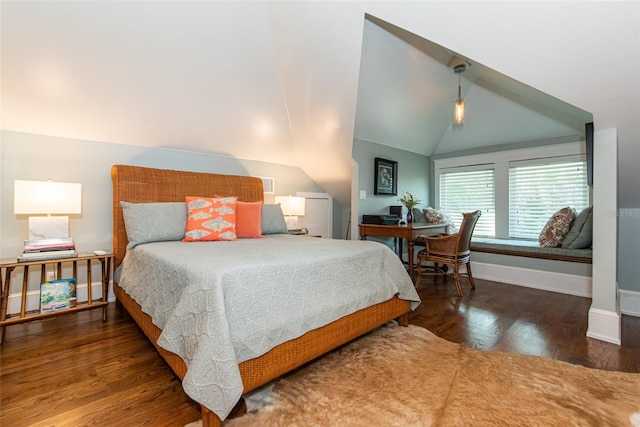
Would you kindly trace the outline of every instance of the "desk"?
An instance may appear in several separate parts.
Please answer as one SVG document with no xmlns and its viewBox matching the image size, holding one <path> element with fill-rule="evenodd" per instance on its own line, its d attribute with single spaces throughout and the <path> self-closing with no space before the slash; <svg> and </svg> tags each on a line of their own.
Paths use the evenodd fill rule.
<svg viewBox="0 0 640 427">
<path fill-rule="evenodd" d="M 392 237 L 400 239 L 400 244 L 399 255 L 402 260 L 402 247 L 403 249 L 402 239 L 406 239 L 408 243 L 409 271 L 409 275 L 413 278 L 414 260 L 414 240 L 421 235 L 437 235 L 445 233 L 449 224 L 415 223 L 411 223 L 404 225 L 389 225 L 367 224 L 360 224 L 360 235 L 362 240 L 366 240 L 367 236 Z"/>
</svg>

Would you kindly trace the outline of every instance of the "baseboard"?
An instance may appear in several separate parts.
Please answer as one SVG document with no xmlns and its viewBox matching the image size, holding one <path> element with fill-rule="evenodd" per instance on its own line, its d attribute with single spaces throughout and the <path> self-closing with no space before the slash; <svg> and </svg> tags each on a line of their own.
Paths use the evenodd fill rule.
<svg viewBox="0 0 640 427">
<path fill-rule="evenodd" d="M 620 310 L 622 314 L 638 317 L 640 317 L 640 292 L 625 290 L 619 290 L 620 302 Z"/>
<path fill-rule="evenodd" d="M 26 307 L 26 311 L 40 310 L 40 291 L 38 290 L 27 291 Z M 9 294 L 7 309 L 7 314 L 13 314 L 20 313 L 21 301 L 21 292 Z M 85 283 L 77 286 L 76 291 L 77 298 L 79 302 L 87 301 L 87 284 Z M 102 291 L 101 282 L 92 282 L 92 297 L 95 299 L 100 296 Z M 112 286 L 109 286 L 108 297 L 108 302 L 115 302 L 115 296 L 112 289 Z"/>
<path fill-rule="evenodd" d="M 582 276 L 516 267 L 477 262 L 472 262 L 472 271 L 474 278 L 482 279 L 549 291 L 590 298 L 592 295 L 592 278 L 589 276 Z"/>
<path fill-rule="evenodd" d="M 621 344 L 621 322 L 620 315 L 616 312 L 594 308 L 589 309 L 587 337 L 588 337 L 619 345 Z"/>
</svg>

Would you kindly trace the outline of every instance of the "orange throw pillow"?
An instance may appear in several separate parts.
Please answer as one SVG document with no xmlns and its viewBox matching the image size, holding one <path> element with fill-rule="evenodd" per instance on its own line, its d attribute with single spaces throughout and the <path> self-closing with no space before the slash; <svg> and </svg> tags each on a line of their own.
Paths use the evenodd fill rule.
<svg viewBox="0 0 640 427">
<path fill-rule="evenodd" d="M 263 238 L 262 233 L 262 213 L 263 203 L 262 201 L 254 202 L 245 202 L 237 201 L 236 231 L 238 238 Z"/>
<path fill-rule="evenodd" d="M 201 241 L 232 240 L 237 240 L 236 227 L 236 218 L 237 198 L 233 197 L 217 198 L 197 197 L 187 196 L 186 199 L 188 214 L 184 242 Z"/>
</svg>

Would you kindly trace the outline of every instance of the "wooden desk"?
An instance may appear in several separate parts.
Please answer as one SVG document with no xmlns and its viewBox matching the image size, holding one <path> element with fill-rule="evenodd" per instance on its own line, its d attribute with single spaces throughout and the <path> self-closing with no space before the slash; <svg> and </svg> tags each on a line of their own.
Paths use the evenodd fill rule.
<svg viewBox="0 0 640 427">
<path fill-rule="evenodd" d="M 366 240 L 367 236 L 392 237 L 400 239 L 399 257 L 402 259 L 402 250 L 403 248 L 402 239 L 406 239 L 408 243 L 409 271 L 410 278 L 413 278 L 414 261 L 414 240 L 421 235 L 436 235 L 445 233 L 449 224 L 415 223 L 403 225 L 389 225 L 367 224 L 359 224 L 361 240 Z"/>
</svg>

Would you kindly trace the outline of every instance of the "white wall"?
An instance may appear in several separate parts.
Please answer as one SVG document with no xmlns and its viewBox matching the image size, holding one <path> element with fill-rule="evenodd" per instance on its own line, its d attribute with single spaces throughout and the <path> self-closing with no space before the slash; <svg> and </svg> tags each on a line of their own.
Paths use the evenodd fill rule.
<svg viewBox="0 0 640 427">
<path fill-rule="evenodd" d="M 589 321 L 587 336 L 617 344 L 621 344 L 621 324 L 617 282 L 617 255 L 618 223 L 617 219 L 618 207 L 617 184 L 618 179 L 617 170 L 618 150 L 617 133 L 616 129 L 594 132 L 593 205 L 593 290 L 592 303 L 589 313 Z"/>
</svg>

